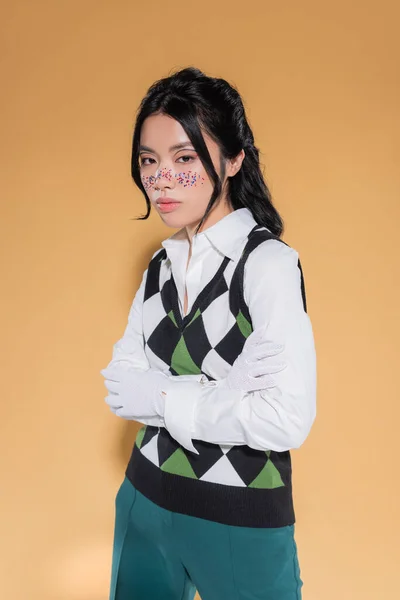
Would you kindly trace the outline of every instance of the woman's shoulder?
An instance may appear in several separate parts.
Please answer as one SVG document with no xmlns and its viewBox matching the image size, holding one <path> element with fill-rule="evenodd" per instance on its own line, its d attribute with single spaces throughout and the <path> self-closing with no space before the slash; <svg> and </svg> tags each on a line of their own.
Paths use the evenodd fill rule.
<svg viewBox="0 0 400 600">
<path fill-rule="evenodd" d="M 161 246 L 159 246 L 150 256 L 148 260 L 148 263 L 143 273 L 144 278 L 148 273 L 150 269 L 151 273 L 157 266 L 158 261 L 163 257 L 166 258 L 166 253 L 165 249 Z"/>
<path fill-rule="evenodd" d="M 264 239 L 255 249 L 251 251 L 247 259 L 244 271 L 262 274 L 269 270 L 272 273 L 286 268 L 297 267 L 299 256 L 298 251 L 294 248 L 281 240 L 275 239 Z"/>
<path fill-rule="evenodd" d="M 165 248 L 163 246 L 159 246 L 156 250 L 152 255 L 149 261 L 149 263 L 154 260 L 156 256 L 160 254 L 164 251 L 165 254 Z"/>
<path fill-rule="evenodd" d="M 243 287 L 245 303 L 251 308 L 260 303 L 265 307 L 272 299 L 285 305 L 289 301 L 299 307 L 304 305 L 301 288 L 302 275 L 299 266 L 299 254 L 296 249 L 278 239 L 266 239 L 251 252 L 246 262 L 245 267 Z"/>
</svg>

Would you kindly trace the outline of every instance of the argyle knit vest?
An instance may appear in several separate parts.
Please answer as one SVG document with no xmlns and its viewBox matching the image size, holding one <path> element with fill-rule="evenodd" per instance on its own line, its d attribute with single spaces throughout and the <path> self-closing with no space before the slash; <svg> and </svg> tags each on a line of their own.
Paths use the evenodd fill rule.
<svg viewBox="0 0 400 600">
<path fill-rule="evenodd" d="M 292 491 L 291 451 L 255 450 L 246 445 L 218 445 L 199 440 L 192 440 L 198 454 L 188 451 L 171 436 L 166 428 L 146 425 L 139 429 L 125 475 L 141 493 L 165 509 L 230 525 L 254 527 L 279 527 L 294 524 L 295 518 Z M 272 238 L 288 245 L 264 227 L 256 225 L 245 240 L 240 257 L 236 263 L 224 256 L 214 276 L 198 295 L 189 313 L 182 318 L 177 290 L 165 249 L 161 249 L 150 261 L 145 286 L 143 305 L 143 327 L 145 351 L 152 368 L 169 371 L 172 375 L 204 374 L 210 381 L 225 377 L 233 363 L 242 350 L 246 339 L 253 329 L 250 313 L 244 299 L 244 267 L 250 253 L 260 244 Z M 299 259 L 298 264 L 301 275 L 301 288 L 304 310 L 307 310 L 303 274 Z"/>
</svg>

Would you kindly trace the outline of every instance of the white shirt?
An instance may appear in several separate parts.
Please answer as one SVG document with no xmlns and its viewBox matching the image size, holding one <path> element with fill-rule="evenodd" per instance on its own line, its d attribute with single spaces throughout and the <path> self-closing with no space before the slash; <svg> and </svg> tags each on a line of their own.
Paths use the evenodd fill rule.
<svg viewBox="0 0 400 600">
<path fill-rule="evenodd" d="M 258 450 L 283 451 L 299 447 L 307 437 L 316 415 L 316 356 L 311 321 L 303 306 L 301 291 L 301 279 L 296 250 L 276 240 L 267 240 L 251 252 L 245 266 L 244 281 L 244 297 L 249 309 L 253 328 L 265 327 L 265 339 L 284 345 L 284 351 L 277 356 L 288 366 L 274 375 L 276 387 L 249 393 L 226 388 L 224 380 L 210 381 L 202 375 L 169 376 L 175 381 L 179 380 L 179 385 L 166 388 L 164 417 L 151 417 L 137 420 L 145 424 L 167 428 L 171 435 L 185 448 L 197 453 L 191 441 L 196 439 L 222 445 L 245 445 Z M 162 241 L 177 288 L 180 308 L 183 317 L 185 285 L 188 298 L 187 315 L 198 294 L 213 277 L 223 257 L 228 256 L 236 265 L 250 230 L 257 224 L 250 210 L 241 208 L 225 216 L 212 226 L 192 237 L 192 254 L 187 268 L 189 244 L 184 228 Z M 108 366 L 144 370 L 154 367 L 145 352 L 141 309 L 147 273 L 146 269 L 130 310 L 126 329 L 121 339 L 114 345 L 112 359 Z"/>
</svg>

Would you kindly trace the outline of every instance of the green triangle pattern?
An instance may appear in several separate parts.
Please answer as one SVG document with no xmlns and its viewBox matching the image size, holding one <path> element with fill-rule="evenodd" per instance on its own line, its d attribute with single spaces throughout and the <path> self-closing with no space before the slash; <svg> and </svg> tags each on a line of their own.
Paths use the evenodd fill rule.
<svg viewBox="0 0 400 600">
<path fill-rule="evenodd" d="M 182 449 L 183 448 L 178 448 L 167 460 L 161 467 L 161 470 L 166 472 L 191 478 L 198 479 L 193 470 L 188 459 Z"/>
<path fill-rule="evenodd" d="M 259 474 L 252 482 L 248 487 L 253 488 L 263 488 L 274 489 L 285 485 L 282 480 L 280 473 L 271 460 L 268 460 L 261 472 Z"/>
<path fill-rule="evenodd" d="M 188 324 L 187 326 L 191 325 L 193 322 L 201 313 L 200 309 L 198 308 L 195 314 L 192 319 Z"/>
<path fill-rule="evenodd" d="M 140 450 L 142 442 L 146 431 L 147 425 L 143 425 L 145 426 L 141 427 L 136 436 L 135 443 L 136 445 Z"/>
<path fill-rule="evenodd" d="M 178 375 L 191 374 L 200 374 L 201 370 L 194 362 L 191 357 L 187 348 L 183 334 L 179 341 L 174 350 L 171 361 L 171 365 Z"/>
<path fill-rule="evenodd" d="M 172 310 L 168 313 L 168 316 L 173 322 L 176 327 L 177 327 L 177 325 L 175 317 Z"/>
<path fill-rule="evenodd" d="M 252 327 L 248 320 L 243 315 L 242 311 L 239 311 L 239 312 L 236 317 L 236 320 L 239 328 L 242 334 L 247 338 L 250 334 L 252 331 Z"/>
</svg>

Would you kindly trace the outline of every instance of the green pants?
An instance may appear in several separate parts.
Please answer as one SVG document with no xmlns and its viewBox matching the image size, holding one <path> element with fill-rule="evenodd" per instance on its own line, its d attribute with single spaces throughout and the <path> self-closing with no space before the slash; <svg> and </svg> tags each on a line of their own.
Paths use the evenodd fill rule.
<svg viewBox="0 0 400 600">
<path fill-rule="evenodd" d="M 252 528 L 226 525 L 166 510 L 160 507 L 145 497 L 125 478 L 116 496 L 116 512 L 110 593 L 110 600 L 193 600 L 197 589 L 202 600 L 301 600 L 301 581 L 294 533 L 294 525 L 277 528 Z"/>
</svg>

